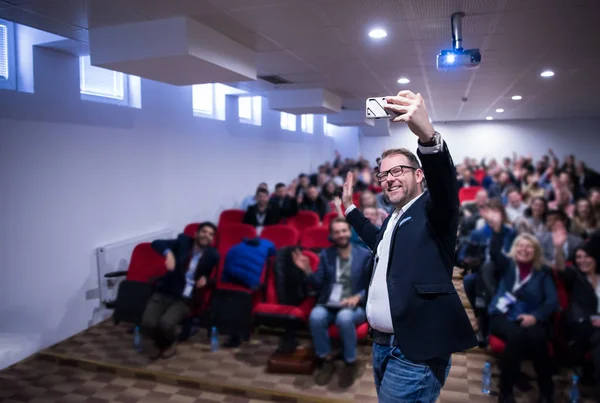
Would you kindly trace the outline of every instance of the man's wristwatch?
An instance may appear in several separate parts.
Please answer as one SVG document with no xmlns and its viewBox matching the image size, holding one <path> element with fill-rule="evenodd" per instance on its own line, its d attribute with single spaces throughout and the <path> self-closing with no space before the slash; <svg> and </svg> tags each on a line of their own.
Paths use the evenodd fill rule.
<svg viewBox="0 0 600 403">
<path fill-rule="evenodd" d="M 418 141 L 419 145 L 426 147 L 431 147 L 439 145 L 441 140 L 441 135 L 436 131 L 430 141 L 423 143 L 419 140 Z"/>
</svg>

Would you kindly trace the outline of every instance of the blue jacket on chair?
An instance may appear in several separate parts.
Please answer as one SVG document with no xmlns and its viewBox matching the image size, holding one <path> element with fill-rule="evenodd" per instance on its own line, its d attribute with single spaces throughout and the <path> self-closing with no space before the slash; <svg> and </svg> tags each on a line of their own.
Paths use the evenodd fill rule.
<svg viewBox="0 0 600 403">
<path fill-rule="evenodd" d="M 242 285 L 254 290 L 256 290 L 260 284 L 262 273 L 266 262 L 269 257 L 275 255 L 275 247 L 272 242 L 264 239 L 256 238 L 254 239 L 247 239 L 231 248 L 225 257 L 224 268 L 221 280 L 226 283 L 234 283 Z"/>
</svg>

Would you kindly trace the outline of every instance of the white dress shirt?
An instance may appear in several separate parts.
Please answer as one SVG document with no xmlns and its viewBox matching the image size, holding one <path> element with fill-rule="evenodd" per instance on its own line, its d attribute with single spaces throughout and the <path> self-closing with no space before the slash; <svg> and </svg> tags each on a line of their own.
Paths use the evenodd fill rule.
<svg viewBox="0 0 600 403">
<path fill-rule="evenodd" d="M 403 215 L 423 193 L 421 193 L 401 208 L 395 210 L 387 224 L 382 238 L 377 247 L 374 270 L 368 292 L 368 297 L 366 307 L 366 314 L 368 322 L 373 329 L 386 333 L 394 333 L 392 318 L 389 301 L 387 282 L 387 269 L 389 261 L 392 236 Z M 439 143 L 431 147 L 424 147 L 419 145 L 420 152 L 424 154 L 431 154 L 439 152 L 443 149 L 443 143 L 440 137 Z M 346 210 L 346 215 L 357 207 L 351 204 Z"/>
</svg>

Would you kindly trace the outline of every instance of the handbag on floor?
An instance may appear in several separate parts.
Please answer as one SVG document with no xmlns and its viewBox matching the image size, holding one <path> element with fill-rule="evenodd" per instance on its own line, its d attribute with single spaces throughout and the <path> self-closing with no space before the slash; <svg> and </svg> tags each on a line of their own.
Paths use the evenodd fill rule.
<svg viewBox="0 0 600 403">
<path fill-rule="evenodd" d="M 153 286 L 151 283 L 128 280 L 124 280 L 119 285 L 117 297 L 113 314 L 113 320 L 115 324 L 122 322 L 136 324 L 140 325 L 145 308 L 153 293 Z"/>
</svg>

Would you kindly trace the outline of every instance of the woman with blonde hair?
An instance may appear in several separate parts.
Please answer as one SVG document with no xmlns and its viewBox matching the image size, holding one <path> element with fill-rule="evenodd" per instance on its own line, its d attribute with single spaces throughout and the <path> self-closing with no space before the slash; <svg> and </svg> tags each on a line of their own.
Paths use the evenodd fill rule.
<svg viewBox="0 0 600 403">
<path fill-rule="evenodd" d="M 503 217 L 498 211 L 487 210 L 484 217 L 494 231 L 489 249 L 490 258 L 500 275 L 500 280 L 497 291 L 489 306 L 488 311 L 491 317 L 491 333 L 505 342 L 505 351 L 500 360 L 500 402 L 515 402 L 513 391 L 516 379 L 520 371 L 521 361 L 525 358 L 531 358 L 537 377 L 540 394 L 540 402 L 553 402 L 554 389 L 548 347 L 551 329 L 551 315 L 558 310 L 558 302 L 556 290 L 550 269 L 544 266 L 542 249 L 536 237 L 527 233 L 520 234 L 515 240 L 508 256 L 502 252 L 503 236 L 502 229 Z"/>
</svg>

